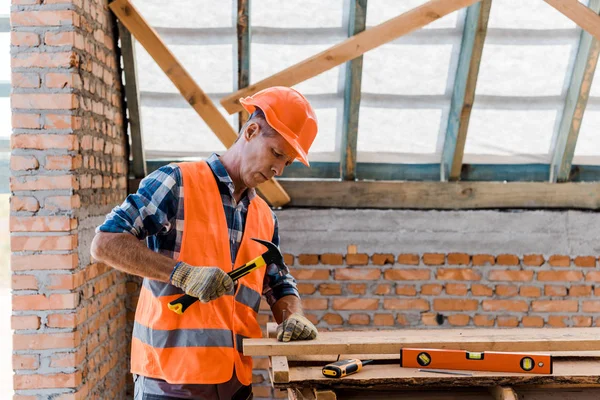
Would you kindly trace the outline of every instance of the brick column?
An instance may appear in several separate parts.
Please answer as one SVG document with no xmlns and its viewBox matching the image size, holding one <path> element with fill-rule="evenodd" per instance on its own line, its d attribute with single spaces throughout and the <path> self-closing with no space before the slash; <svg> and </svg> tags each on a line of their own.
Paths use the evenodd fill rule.
<svg viewBox="0 0 600 400">
<path fill-rule="evenodd" d="M 72 0 L 12 0 L 11 25 L 13 135 L 11 139 L 11 232 L 14 342 L 13 357 L 15 399 L 124 399 L 128 364 L 128 338 L 126 326 L 126 276 L 90 259 L 89 248 L 95 226 L 101 222 L 105 214 L 126 195 L 126 151 L 122 107 L 121 85 L 114 36 L 115 29 L 105 1 Z"/>
</svg>

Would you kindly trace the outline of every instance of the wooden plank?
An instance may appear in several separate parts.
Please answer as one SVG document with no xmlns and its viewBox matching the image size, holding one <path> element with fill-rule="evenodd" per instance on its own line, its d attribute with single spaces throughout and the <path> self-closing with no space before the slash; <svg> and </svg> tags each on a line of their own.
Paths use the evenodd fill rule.
<svg viewBox="0 0 600 400">
<path fill-rule="evenodd" d="M 320 53 L 267 78 L 238 91 L 222 99 L 221 104 L 231 114 L 240 110 L 239 98 L 247 96 L 268 87 L 279 85 L 292 86 L 322 73 L 343 63 L 351 60 L 394 39 L 418 29 L 446 15 L 475 3 L 480 0 L 431 0 L 423 5 L 354 36 Z"/>
<path fill-rule="evenodd" d="M 544 0 L 553 7 L 566 16 L 592 35 L 598 40 L 600 40 L 600 17 L 597 12 L 592 11 L 591 9 L 582 4 L 577 0 Z"/>
<path fill-rule="evenodd" d="M 415 182 L 371 181 L 349 182 L 322 181 L 311 179 L 299 181 L 279 179 L 279 181 L 292 198 L 290 206 L 316 207 L 373 208 L 400 209 L 404 208 L 427 209 L 481 209 L 504 208 L 575 208 L 596 210 L 600 208 L 600 183 L 575 183 L 571 182 L 559 184 L 540 182 Z"/>
<path fill-rule="evenodd" d="M 317 390 L 316 393 L 316 400 L 337 400 L 337 396 L 336 396 L 335 392 L 334 392 L 330 390 Z"/>
<path fill-rule="evenodd" d="M 236 141 L 237 134 L 207 95 L 198 85 L 160 38 L 129 0 L 116 0 L 108 5 L 122 23 L 148 52 L 175 85 L 186 100 L 205 122 L 224 145 L 228 148 Z M 287 204 L 290 200 L 288 195 L 274 179 L 261 184 L 258 188 L 269 203 L 277 207 Z"/>
<path fill-rule="evenodd" d="M 249 85 L 250 69 L 251 62 L 250 57 L 250 40 L 251 34 L 250 11 L 250 0 L 237 0 L 237 16 L 236 20 L 237 38 L 237 86 L 236 90 L 244 88 Z M 238 114 L 238 125 L 240 130 L 247 120 L 249 115 L 247 111 L 242 108 Z"/>
<path fill-rule="evenodd" d="M 284 383 L 289 382 L 289 367 L 287 357 L 283 356 L 271 356 L 271 367 L 272 373 L 273 383 Z"/>
<path fill-rule="evenodd" d="M 561 388 L 570 386 L 595 388 L 600 387 L 598 380 L 600 373 L 600 363 L 594 361 L 558 361 L 554 363 L 554 373 L 550 375 L 522 374 L 473 371 L 472 376 L 437 374 L 410 368 L 401 368 L 397 366 L 383 365 L 371 365 L 360 372 L 340 379 L 333 379 L 324 377 L 321 372 L 322 366 L 298 367 L 290 368 L 290 382 L 285 384 L 286 387 L 318 387 L 322 390 L 331 388 L 337 392 L 343 388 L 356 389 L 371 387 L 380 390 L 412 387 L 416 388 L 427 387 L 489 387 L 500 386 L 521 387 L 525 385 L 556 385 L 558 381 Z"/>
<path fill-rule="evenodd" d="M 573 71 L 560 124 L 552 144 L 553 151 L 550 172 L 550 182 L 564 182 L 569 180 L 572 167 L 572 162 L 581 125 L 588 100 L 600 52 L 600 40 L 595 39 L 589 33 L 582 31 L 578 50 L 574 64 Z M 597 14 L 600 10 L 600 0 L 590 0 L 590 9 Z M 597 22 L 600 26 L 600 16 Z"/>
<path fill-rule="evenodd" d="M 519 399 L 516 393 L 513 388 L 507 387 L 496 386 L 488 388 L 490 389 L 488 390 L 495 400 L 519 400 Z"/>
<path fill-rule="evenodd" d="M 121 45 L 121 51 L 123 59 L 123 67 L 125 79 L 125 92 L 129 119 L 129 124 L 131 140 L 131 151 L 132 159 L 130 167 L 130 171 L 134 178 L 142 178 L 146 176 L 147 172 L 143 142 L 143 137 L 140 107 L 140 96 L 138 84 L 135 50 L 135 43 L 130 32 L 124 26 L 119 20 L 118 25 L 119 34 Z"/>
<path fill-rule="evenodd" d="M 476 86 L 490 12 L 492 0 L 484 0 L 467 8 L 465 24 L 449 114 L 448 123 L 442 153 L 440 175 L 440 181 L 456 180 L 460 179 L 463 158 L 471 111 L 473 106 Z"/>
<path fill-rule="evenodd" d="M 361 55 L 346 63 L 346 71 L 344 91 L 344 112 L 341 142 L 340 172 L 342 180 L 355 180 L 356 176 L 357 139 L 358 135 L 358 125 L 361 94 L 361 82 L 362 76 L 363 56 Z M 352 0 L 349 5 L 348 36 L 352 37 L 364 31 L 366 26 L 366 22 L 367 0 Z"/>
<path fill-rule="evenodd" d="M 536 351 L 540 352 L 551 351 L 593 351 L 600 350 L 600 328 L 522 328 L 518 329 L 444 329 L 436 333 L 420 329 L 392 331 L 321 332 L 316 340 L 283 343 L 269 338 L 244 340 L 244 354 L 248 356 L 275 356 L 341 354 L 399 354 L 401 347 L 451 349 L 475 351 Z"/>
</svg>

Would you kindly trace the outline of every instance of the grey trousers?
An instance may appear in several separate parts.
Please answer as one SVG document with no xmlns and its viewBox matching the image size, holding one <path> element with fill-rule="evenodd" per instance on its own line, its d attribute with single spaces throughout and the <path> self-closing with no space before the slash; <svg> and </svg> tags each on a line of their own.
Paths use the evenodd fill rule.
<svg viewBox="0 0 600 400">
<path fill-rule="evenodd" d="M 234 371 L 233 377 L 227 382 L 220 384 L 171 384 L 165 381 L 146 377 L 134 374 L 134 400 L 177 400 L 181 399 L 200 400 L 252 400 L 252 385 L 244 386 L 238 380 Z"/>
</svg>

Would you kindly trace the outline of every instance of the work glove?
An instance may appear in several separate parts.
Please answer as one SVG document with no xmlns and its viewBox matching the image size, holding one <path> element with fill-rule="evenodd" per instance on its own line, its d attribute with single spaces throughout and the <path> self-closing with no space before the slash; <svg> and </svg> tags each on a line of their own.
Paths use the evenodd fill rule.
<svg viewBox="0 0 600 400">
<path fill-rule="evenodd" d="M 280 341 L 286 342 L 298 340 L 311 340 L 316 338 L 318 333 L 317 328 L 304 316 L 298 313 L 293 313 L 290 317 L 277 326 L 277 340 Z"/>
<path fill-rule="evenodd" d="M 172 284 L 180 288 L 187 294 L 191 296 L 196 297 L 202 302 L 206 303 L 216 299 L 233 290 L 234 284 L 229 275 L 219 268 L 213 267 L 199 267 L 191 266 L 183 262 L 178 262 L 174 268 L 170 279 Z"/>
</svg>

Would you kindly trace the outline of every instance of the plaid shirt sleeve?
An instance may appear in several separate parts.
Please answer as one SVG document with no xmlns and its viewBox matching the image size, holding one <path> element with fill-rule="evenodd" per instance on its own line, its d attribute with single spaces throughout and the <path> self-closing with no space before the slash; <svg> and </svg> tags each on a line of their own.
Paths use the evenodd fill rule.
<svg viewBox="0 0 600 400">
<path fill-rule="evenodd" d="M 103 224 L 96 228 L 96 232 L 130 233 L 141 240 L 159 233 L 169 231 L 175 222 L 179 198 L 179 192 L 182 181 L 180 169 L 174 165 L 167 165 L 151 173 L 141 181 L 137 192 L 128 196 L 122 204 L 114 208 L 107 216 Z"/>
<path fill-rule="evenodd" d="M 270 307 L 278 300 L 285 296 L 293 295 L 300 297 L 297 287 L 296 281 L 289 271 L 287 266 L 283 265 L 281 270 L 276 264 L 270 264 L 267 268 L 265 275 L 263 287 L 263 294 Z M 278 221 L 276 216 L 273 212 L 274 224 L 274 232 L 272 242 L 279 247 Z"/>
</svg>

